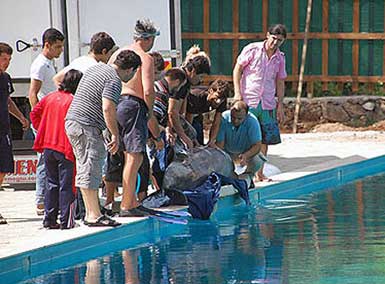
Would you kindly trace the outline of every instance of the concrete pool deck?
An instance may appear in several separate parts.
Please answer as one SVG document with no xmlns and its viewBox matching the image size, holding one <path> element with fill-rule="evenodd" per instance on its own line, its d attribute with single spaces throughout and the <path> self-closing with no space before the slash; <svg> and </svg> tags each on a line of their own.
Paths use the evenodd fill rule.
<svg viewBox="0 0 385 284">
<path fill-rule="evenodd" d="M 381 156 L 385 154 L 385 132 L 345 132 L 327 133 L 287 134 L 282 135 L 282 143 L 271 147 L 269 151 L 269 163 L 279 168 L 282 173 L 272 176 L 273 182 L 263 182 L 256 184 L 257 190 L 275 183 L 279 183 L 307 175 Z M 36 215 L 34 203 L 34 191 L 14 190 L 0 190 L 0 212 L 9 224 L 0 226 L 0 259 L 32 250 L 94 234 L 104 230 L 115 230 L 108 228 L 92 228 L 82 225 L 70 230 L 47 230 L 42 227 L 42 217 Z M 119 222 L 126 223 L 135 222 L 144 218 L 116 218 Z M 235 194 L 231 188 L 225 187 L 222 196 Z"/>
</svg>

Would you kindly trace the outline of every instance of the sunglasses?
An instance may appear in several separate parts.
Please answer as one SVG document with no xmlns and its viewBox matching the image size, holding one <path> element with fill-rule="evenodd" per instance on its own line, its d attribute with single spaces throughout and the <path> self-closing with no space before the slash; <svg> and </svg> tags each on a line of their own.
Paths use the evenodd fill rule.
<svg viewBox="0 0 385 284">
<path fill-rule="evenodd" d="M 276 40 L 278 45 L 284 44 L 282 43 L 286 40 L 283 38 L 278 38 L 278 37 L 274 35 L 270 35 L 270 36 L 275 42 Z"/>
</svg>

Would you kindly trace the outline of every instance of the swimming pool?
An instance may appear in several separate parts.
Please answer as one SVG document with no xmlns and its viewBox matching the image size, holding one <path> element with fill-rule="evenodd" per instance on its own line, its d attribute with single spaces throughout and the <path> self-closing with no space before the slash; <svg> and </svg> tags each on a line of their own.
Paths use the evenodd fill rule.
<svg viewBox="0 0 385 284">
<path fill-rule="evenodd" d="M 327 190 L 294 198 L 276 199 L 267 199 L 256 206 L 249 208 L 241 203 L 232 208 L 227 207 L 219 209 L 210 221 L 192 221 L 172 236 L 134 249 L 123 249 L 111 254 L 98 258 L 27 281 L 22 283 L 385 283 L 385 175 L 378 175 Z"/>
</svg>

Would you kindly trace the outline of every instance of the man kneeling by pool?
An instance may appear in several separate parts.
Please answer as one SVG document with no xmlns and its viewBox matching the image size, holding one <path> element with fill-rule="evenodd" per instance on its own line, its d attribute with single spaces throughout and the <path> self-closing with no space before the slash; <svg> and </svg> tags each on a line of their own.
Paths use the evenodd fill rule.
<svg viewBox="0 0 385 284">
<path fill-rule="evenodd" d="M 261 132 L 258 120 L 254 115 L 248 112 L 248 107 L 246 103 L 237 99 L 231 105 L 230 110 L 223 112 L 220 128 L 216 140 L 216 145 L 229 154 L 236 165 L 238 164 L 242 167 L 246 167 L 245 173 L 251 174 L 253 178 L 266 159 L 260 152 L 261 146 Z"/>
</svg>

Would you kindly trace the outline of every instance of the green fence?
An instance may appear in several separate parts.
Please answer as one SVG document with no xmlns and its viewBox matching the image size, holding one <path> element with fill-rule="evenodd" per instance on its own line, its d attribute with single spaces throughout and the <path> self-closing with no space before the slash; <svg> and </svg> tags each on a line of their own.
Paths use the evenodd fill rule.
<svg viewBox="0 0 385 284">
<path fill-rule="evenodd" d="M 195 0 L 181 0 L 182 33 L 183 53 L 194 43 L 198 44 L 210 55 L 212 62 L 212 74 L 231 80 L 232 68 L 237 56 L 244 46 L 251 42 L 263 40 L 269 26 L 276 23 L 282 23 L 287 27 L 288 37 L 281 49 L 286 55 L 286 67 L 288 75 L 288 81 L 297 82 L 304 35 L 307 0 Z M 385 0 L 362 1 L 344 0 L 313 0 L 311 20 L 305 74 L 305 81 L 322 81 L 326 87 L 328 82 L 353 82 L 353 88 L 358 88 L 359 82 L 374 83 L 384 81 L 384 12 Z"/>
</svg>

